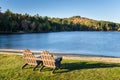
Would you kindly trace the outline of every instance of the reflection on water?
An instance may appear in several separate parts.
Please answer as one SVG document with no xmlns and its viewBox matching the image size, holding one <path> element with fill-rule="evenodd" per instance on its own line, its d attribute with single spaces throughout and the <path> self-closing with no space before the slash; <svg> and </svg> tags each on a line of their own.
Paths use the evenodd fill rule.
<svg viewBox="0 0 120 80">
<path fill-rule="evenodd" d="M 0 48 L 17 49 L 26 49 L 26 48 L 34 50 L 47 50 L 57 52 L 65 52 L 79 54 L 87 54 L 100 55 L 113 56 L 120 57 L 120 32 L 58 32 L 54 33 L 43 33 L 25 34 L 14 34 L 4 35 L 0 35 Z"/>
</svg>

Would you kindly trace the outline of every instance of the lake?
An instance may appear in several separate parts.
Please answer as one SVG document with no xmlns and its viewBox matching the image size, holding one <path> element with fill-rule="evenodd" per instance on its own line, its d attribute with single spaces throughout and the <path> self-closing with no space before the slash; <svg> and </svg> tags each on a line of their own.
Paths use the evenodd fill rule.
<svg viewBox="0 0 120 80">
<path fill-rule="evenodd" d="M 0 35 L 0 49 L 23 49 L 40 50 L 46 50 L 54 52 L 61 52 L 79 54 L 99 55 L 110 56 L 120 57 L 120 32 L 54 32 L 50 33 L 41 33 L 23 34 L 8 34 Z"/>
</svg>

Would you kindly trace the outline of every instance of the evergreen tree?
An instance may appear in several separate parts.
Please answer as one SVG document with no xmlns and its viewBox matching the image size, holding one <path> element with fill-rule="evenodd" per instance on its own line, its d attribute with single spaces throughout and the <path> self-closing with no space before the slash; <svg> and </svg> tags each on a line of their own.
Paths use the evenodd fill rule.
<svg viewBox="0 0 120 80">
<path fill-rule="evenodd" d="M 1 12 L 1 6 L 0 8 L 0 14 Z"/>
</svg>

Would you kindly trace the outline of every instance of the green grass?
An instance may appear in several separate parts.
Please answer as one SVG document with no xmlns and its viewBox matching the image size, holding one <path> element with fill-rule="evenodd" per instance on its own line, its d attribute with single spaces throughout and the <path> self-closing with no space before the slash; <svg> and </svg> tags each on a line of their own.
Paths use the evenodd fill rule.
<svg viewBox="0 0 120 80">
<path fill-rule="evenodd" d="M 22 56 L 18 55 L 12 55 L 4 54 L 0 54 L 0 80 L 120 80 L 120 64 L 110 63 L 105 63 L 89 61 L 73 60 L 63 60 L 62 63 L 62 69 L 56 71 L 55 74 L 52 74 L 52 69 L 46 68 L 41 71 L 43 72 L 39 72 L 40 66 L 34 71 L 32 71 L 33 67 L 34 66 L 26 66 L 22 71 L 21 67 L 24 63 Z"/>
</svg>

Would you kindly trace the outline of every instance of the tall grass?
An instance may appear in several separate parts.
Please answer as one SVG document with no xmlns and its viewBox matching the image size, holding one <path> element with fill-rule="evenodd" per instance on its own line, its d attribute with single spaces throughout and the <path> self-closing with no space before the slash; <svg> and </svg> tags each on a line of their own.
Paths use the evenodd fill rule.
<svg viewBox="0 0 120 80">
<path fill-rule="evenodd" d="M 62 69 L 58 70 L 56 70 L 55 74 L 53 74 L 51 73 L 52 69 L 48 68 L 43 69 L 42 72 L 39 72 L 40 66 L 34 71 L 32 70 L 33 68 L 33 66 L 27 65 L 22 71 L 21 67 L 24 63 L 22 56 L 18 55 L 12 55 L 4 54 L 0 54 L 0 80 L 120 80 L 120 64 L 110 63 L 105 63 L 89 61 L 73 60 L 63 60 L 61 65 Z"/>
</svg>

